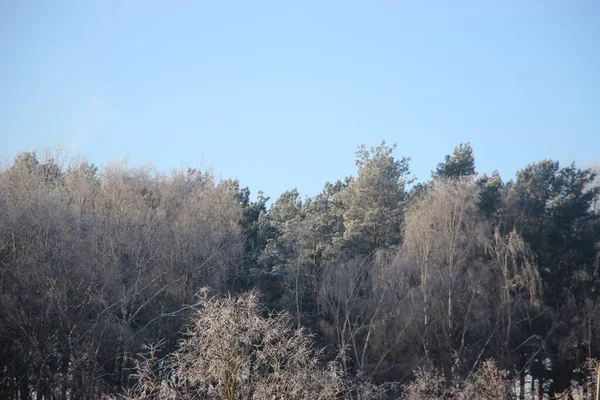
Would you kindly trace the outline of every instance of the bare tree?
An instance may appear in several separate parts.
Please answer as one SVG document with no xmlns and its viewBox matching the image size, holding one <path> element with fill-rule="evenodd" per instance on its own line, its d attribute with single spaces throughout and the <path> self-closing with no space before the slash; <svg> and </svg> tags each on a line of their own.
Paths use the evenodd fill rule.
<svg viewBox="0 0 600 400">
<path fill-rule="evenodd" d="M 384 378 L 386 373 L 395 369 L 400 361 L 396 356 L 408 342 L 402 342 L 412 324 L 413 311 L 403 295 L 399 298 L 392 285 L 387 284 L 392 276 L 387 269 L 390 263 L 389 256 L 386 252 L 381 251 L 372 259 L 340 261 L 331 263 L 326 266 L 320 285 L 319 300 L 323 317 L 320 322 L 320 330 L 337 344 L 343 357 L 349 355 L 355 369 L 372 377 Z M 348 360 L 344 357 L 345 368 L 349 368 Z"/>
<path fill-rule="evenodd" d="M 427 358 L 431 358 L 433 353 L 438 354 L 436 362 L 441 364 L 448 379 L 451 379 L 453 371 L 462 363 L 466 348 L 465 335 L 470 328 L 475 305 L 481 292 L 480 285 L 483 271 L 479 256 L 485 240 L 486 226 L 479 218 L 477 211 L 477 189 L 471 178 L 436 180 L 431 183 L 426 192 L 407 212 L 403 256 L 419 270 L 418 279 L 423 305 L 423 349 Z"/>
<path fill-rule="evenodd" d="M 138 364 L 138 384 L 128 395 L 129 399 L 177 399 L 208 398 L 237 400 L 242 399 L 334 399 L 346 393 L 357 393 L 357 387 L 350 387 L 343 372 L 335 362 L 321 369 L 318 358 L 319 352 L 313 349 L 310 337 L 300 329 L 293 330 L 290 323 L 291 317 L 288 313 L 265 314 L 258 301 L 257 292 L 251 292 L 240 296 L 208 297 L 208 290 L 203 290 L 198 301 L 199 308 L 194 315 L 192 325 L 175 353 L 161 360 L 153 354 Z M 376 398 L 385 392 L 369 385 L 358 389 L 363 394 L 367 392 Z"/>
<path fill-rule="evenodd" d="M 217 182 L 210 173 L 176 171 L 169 175 L 159 174 L 148 168 L 131 168 L 124 164 L 114 164 L 100 171 L 84 160 L 75 160 L 65 169 L 56 154 L 40 160 L 36 153 L 21 153 L 0 175 L 0 342 L 0 393 L 2 398 L 37 399 L 97 398 L 110 386 L 116 388 L 127 387 L 134 357 L 140 343 L 167 338 L 167 351 L 174 348 L 195 292 L 206 283 L 225 290 L 236 280 L 242 243 L 239 208 L 232 188 Z"/>
</svg>

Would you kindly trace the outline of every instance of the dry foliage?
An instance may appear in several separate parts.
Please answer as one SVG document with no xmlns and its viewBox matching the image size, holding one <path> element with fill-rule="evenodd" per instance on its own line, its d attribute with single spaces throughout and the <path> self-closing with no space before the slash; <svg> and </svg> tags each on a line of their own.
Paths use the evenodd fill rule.
<svg viewBox="0 0 600 400">
<path fill-rule="evenodd" d="M 404 392 L 401 398 L 404 400 L 435 400 L 450 399 L 465 400 L 469 399 L 488 400 L 510 400 L 512 396 L 513 381 L 508 377 L 508 372 L 497 368 L 495 362 L 487 359 L 471 377 L 464 381 L 458 382 L 453 385 L 448 385 L 443 376 L 438 374 L 434 371 L 423 369 L 418 369 L 415 373 L 415 380 L 403 386 Z"/>
<path fill-rule="evenodd" d="M 318 359 L 319 352 L 313 349 L 310 336 L 299 330 L 290 329 L 290 316 L 286 313 L 271 314 L 267 316 L 259 304 L 257 293 L 253 291 L 236 297 L 232 296 L 208 298 L 205 290 L 199 302 L 200 307 L 193 318 L 193 323 L 177 351 L 163 359 L 158 359 L 154 348 L 138 365 L 138 385 L 128 394 L 127 399 L 193 399 L 197 398 L 218 399 L 333 399 L 350 395 L 359 398 L 378 398 L 384 394 L 385 389 L 366 384 L 352 386 L 337 363 L 333 362 L 321 369 Z"/>
<path fill-rule="evenodd" d="M 445 399 L 451 396 L 452 392 L 451 388 L 447 387 L 445 380 L 443 376 L 429 369 L 419 368 L 415 372 L 415 379 L 407 384 L 403 385 L 403 393 L 401 397 L 402 400 L 440 400 Z"/>
<path fill-rule="evenodd" d="M 190 170 L 163 175 L 146 168 L 130 168 L 124 164 L 112 165 L 101 170 L 82 159 L 70 163 L 58 162 L 56 157 L 39 158 L 35 153 L 21 153 L 7 169 L 0 170 L 0 398 L 25 399 L 95 399 L 108 390 L 118 391 L 128 386 L 132 360 L 141 343 L 169 338 L 165 348 L 172 350 L 195 292 L 202 286 L 211 285 L 220 289 L 237 278 L 243 238 L 239 224 L 241 216 L 234 187 L 214 180 L 211 174 Z"/>
<path fill-rule="evenodd" d="M 513 381 L 510 379 L 507 371 L 498 369 L 493 360 L 486 360 L 480 367 L 477 372 L 468 379 L 462 388 L 457 394 L 456 398 L 460 400 L 474 399 L 487 400 L 510 400 L 512 396 Z"/>
</svg>

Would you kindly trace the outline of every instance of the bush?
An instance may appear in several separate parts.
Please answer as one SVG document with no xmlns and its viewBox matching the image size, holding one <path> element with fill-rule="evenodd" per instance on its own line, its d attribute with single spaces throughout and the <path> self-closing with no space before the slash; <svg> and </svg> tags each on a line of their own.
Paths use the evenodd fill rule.
<svg viewBox="0 0 600 400">
<path fill-rule="evenodd" d="M 440 375 L 433 371 L 425 369 L 418 369 L 415 373 L 415 379 L 411 382 L 403 386 L 403 400 L 436 400 L 449 399 L 466 400 L 470 399 L 489 400 L 511 400 L 513 383 L 508 376 L 508 372 L 497 368 L 495 362 L 491 360 L 487 360 L 481 366 L 472 376 L 463 381 L 457 382 L 453 385 L 448 385 L 444 378 Z"/>
<path fill-rule="evenodd" d="M 259 305 L 258 295 L 255 291 L 241 295 L 209 298 L 204 290 L 190 329 L 176 352 L 161 359 L 157 357 L 156 348 L 150 348 L 147 355 L 137 365 L 138 384 L 127 394 L 126 399 L 195 399 L 199 398 L 216 399 L 332 399 L 341 397 L 376 398 L 382 396 L 386 389 L 367 384 L 357 385 L 352 383 L 336 362 L 331 362 L 323 368 L 319 362 L 319 352 L 313 349 L 311 337 L 299 329 L 290 329 L 290 317 L 287 313 L 265 314 Z"/>
</svg>

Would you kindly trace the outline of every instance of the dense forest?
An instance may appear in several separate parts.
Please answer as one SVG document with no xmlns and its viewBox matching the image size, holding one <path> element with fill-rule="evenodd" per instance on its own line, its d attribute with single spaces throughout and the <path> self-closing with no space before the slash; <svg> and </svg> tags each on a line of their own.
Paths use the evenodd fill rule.
<svg viewBox="0 0 600 400">
<path fill-rule="evenodd" d="M 326 185 L 318 195 L 306 199 L 294 188 L 271 200 L 260 192 L 255 197 L 235 179 L 218 179 L 209 170 L 189 169 L 163 173 L 116 163 L 100 169 L 85 160 L 65 162 L 30 151 L 19 154 L 0 171 L 0 399 L 97 399 L 107 395 L 144 399 L 173 398 L 399 398 L 411 399 L 474 398 L 584 398 L 591 395 L 595 361 L 600 355 L 600 226 L 597 209 L 600 187 L 595 171 L 546 159 L 526 166 L 508 181 L 497 173 L 478 174 L 471 145 L 460 144 L 436 166 L 428 181 L 415 182 L 410 171 L 410 159 L 396 157 L 396 146 L 383 143 L 375 148 L 359 147 L 356 153 L 356 175 Z"/>
</svg>

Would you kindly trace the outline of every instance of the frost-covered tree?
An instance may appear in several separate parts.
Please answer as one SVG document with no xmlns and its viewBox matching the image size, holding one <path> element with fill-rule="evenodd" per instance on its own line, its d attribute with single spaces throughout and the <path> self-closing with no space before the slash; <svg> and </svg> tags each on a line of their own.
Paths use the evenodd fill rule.
<svg viewBox="0 0 600 400">
<path fill-rule="evenodd" d="M 128 395 L 128 399 L 195 399 L 199 398 L 236 400 L 255 399 L 335 399 L 343 397 L 376 398 L 383 394 L 383 390 L 370 385 L 359 386 L 352 384 L 336 362 L 322 366 L 319 361 L 319 352 L 313 348 L 311 337 L 300 328 L 292 330 L 288 313 L 267 313 L 260 305 L 257 292 L 252 292 L 237 296 L 208 297 L 208 291 L 203 291 L 191 327 L 176 352 L 166 358 L 158 359 L 152 354 L 138 364 L 138 384 Z"/>
</svg>

